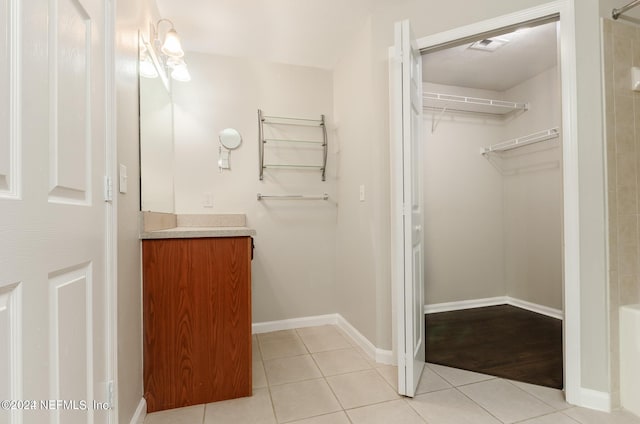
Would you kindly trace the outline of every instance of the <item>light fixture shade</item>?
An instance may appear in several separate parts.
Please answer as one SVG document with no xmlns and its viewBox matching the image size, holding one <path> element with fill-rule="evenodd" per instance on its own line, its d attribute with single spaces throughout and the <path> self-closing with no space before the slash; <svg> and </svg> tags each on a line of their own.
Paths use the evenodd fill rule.
<svg viewBox="0 0 640 424">
<path fill-rule="evenodd" d="M 157 78 L 159 75 L 157 71 L 155 66 L 148 56 L 139 62 L 139 67 L 140 76 L 147 78 Z"/>
<path fill-rule="evenodd" d="M 171 73 L 171 77 L 175 80 L 183 82 L 187 82 L 191 80 L 191 76 L 187 68 L 186 64 L 180 66 L 176 66 Z"/>
<path fill-rule="evenodd" d="M 184 56 L 184 52 L 181 46 L 180 40 L 175 29 L 171 28 L 166 34 L 163 46 L 161 48 L 162 53 L 168 56 L 178 58 Z"/>
<path fill-rule="evenodd" d="M 185 61 L 181 58 L 173 57 L 169 57 L 166 62 L 166 64 L 169 68 L 174 69 L 181 66 L 186 66 L 186 65 Z"/>
</svg>

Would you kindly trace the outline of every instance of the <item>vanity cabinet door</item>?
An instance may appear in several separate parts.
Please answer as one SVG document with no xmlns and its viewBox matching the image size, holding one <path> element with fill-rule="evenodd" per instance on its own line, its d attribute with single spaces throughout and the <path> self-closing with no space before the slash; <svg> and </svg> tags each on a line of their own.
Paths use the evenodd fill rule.
<svg viewBox="0 0 640 424">
<path fill-rule="evenodd" d="M 144 391 L 149 412 L 252 395 L 251 302 L 251 237 L 246 237 L 143 240 L 143 304 L 144 336 Z"/>
</svg>

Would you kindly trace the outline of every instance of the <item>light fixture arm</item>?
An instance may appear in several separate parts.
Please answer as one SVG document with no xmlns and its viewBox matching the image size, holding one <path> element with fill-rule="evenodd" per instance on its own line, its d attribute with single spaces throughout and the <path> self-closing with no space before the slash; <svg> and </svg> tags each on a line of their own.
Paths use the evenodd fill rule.
<svg viewBox="0 0 640 424">
<path fill-rule="evenodd" d="M 164 18 L 159 20 L 158 20 L 155 25 L 151 21 L 150 26 L 150 38 L 151 42 L 155 42 L 157 39 L 159 42 L 159 29 L 160 25 L 162 22 L 166 22 L 170 24 L 172 26 L 168 29 L 175 29 L 175 27 L 172 21 L 168 19 Z"/>
</svg>

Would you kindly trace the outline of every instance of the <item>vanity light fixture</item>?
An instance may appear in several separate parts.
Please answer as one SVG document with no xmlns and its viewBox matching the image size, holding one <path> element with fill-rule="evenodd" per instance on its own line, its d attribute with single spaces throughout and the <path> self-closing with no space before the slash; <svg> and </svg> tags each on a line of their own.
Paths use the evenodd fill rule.
<svg viewBox="0 0 640 424">
<path fill-rule="evenodd" d="M 173 79 L 184 82 L 191 79 L 187 66 L 183 58 L 184 54 L 181 43 L 172 21 L 168 19 L 161 19 L 154 25 L 150 23 L 150 37 L 154 50 L 161 52 L 158 55 L 162 63 L 167 69 Z M 162 23 L 168 23 L 170 27 L 165 34 L 162 40 L 159 29 Z"/>
</svg>

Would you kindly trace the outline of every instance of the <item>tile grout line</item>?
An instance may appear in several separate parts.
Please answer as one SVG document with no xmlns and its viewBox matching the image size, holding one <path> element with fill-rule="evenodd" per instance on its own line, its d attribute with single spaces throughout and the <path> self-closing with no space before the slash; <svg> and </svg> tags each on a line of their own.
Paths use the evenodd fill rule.
<svg viewBox="0 0 640 424">
<path fill-rule="evenodd" d="M 477 402 L 462 391 L 457 388 L 459 387 L 454 387 L 454 389 L 460 393 L 474 404 L 476 405 L 493 417 L 499 422 L 504 424 L 508 424 L 510 423 L 506 423 L 495 415 L 490 411 L 482 405 Z"/>
<path fill-rule="evenodd" d="M 563 411 L 558 409 L 534 393 L 530 392 L 527 390 L 519 386 L 512 381 L 507 379 L 501 379 L 522 391 L 538 400 L 548 406 L 552 408 L 556 412 L 558 412 Z M 563 394 L 563 399 L 564 397 L 564 391 L 560 390 Z M 548 388 L 554 390 L 559 390 L 557 389 L 556 389 Z M 538 386 L 541 387 L 547 387 L 545 386 Z M 564 400 L 566 404 L 566 399 L 564 399 Z M 527 384 L 529 383 L 524 383 Z"/>
<path fill-rule="evenodd" d="M 269 384 L 269 380 L 266 371 L 266 369 L 264 361 L 265 361 L 262 355 L 262 351 L 258 337 L 255 338 L 258 340 L 258 350 L 260 354 L 260 358 L 265 376 L 266 384 L 267 384 L 266 388 L 268 392 L 271 408 L 272 414 L 273 412 L 273 417 L 276 423 L 276 424 L 279 422 L 278 419 L 275 409 L 275 405 L 273 401 L 273 398 L 271 390 L 271 385 Z M 252 390 L 252 397 L 253 395 L 253 388 Z"/>
</svg>

